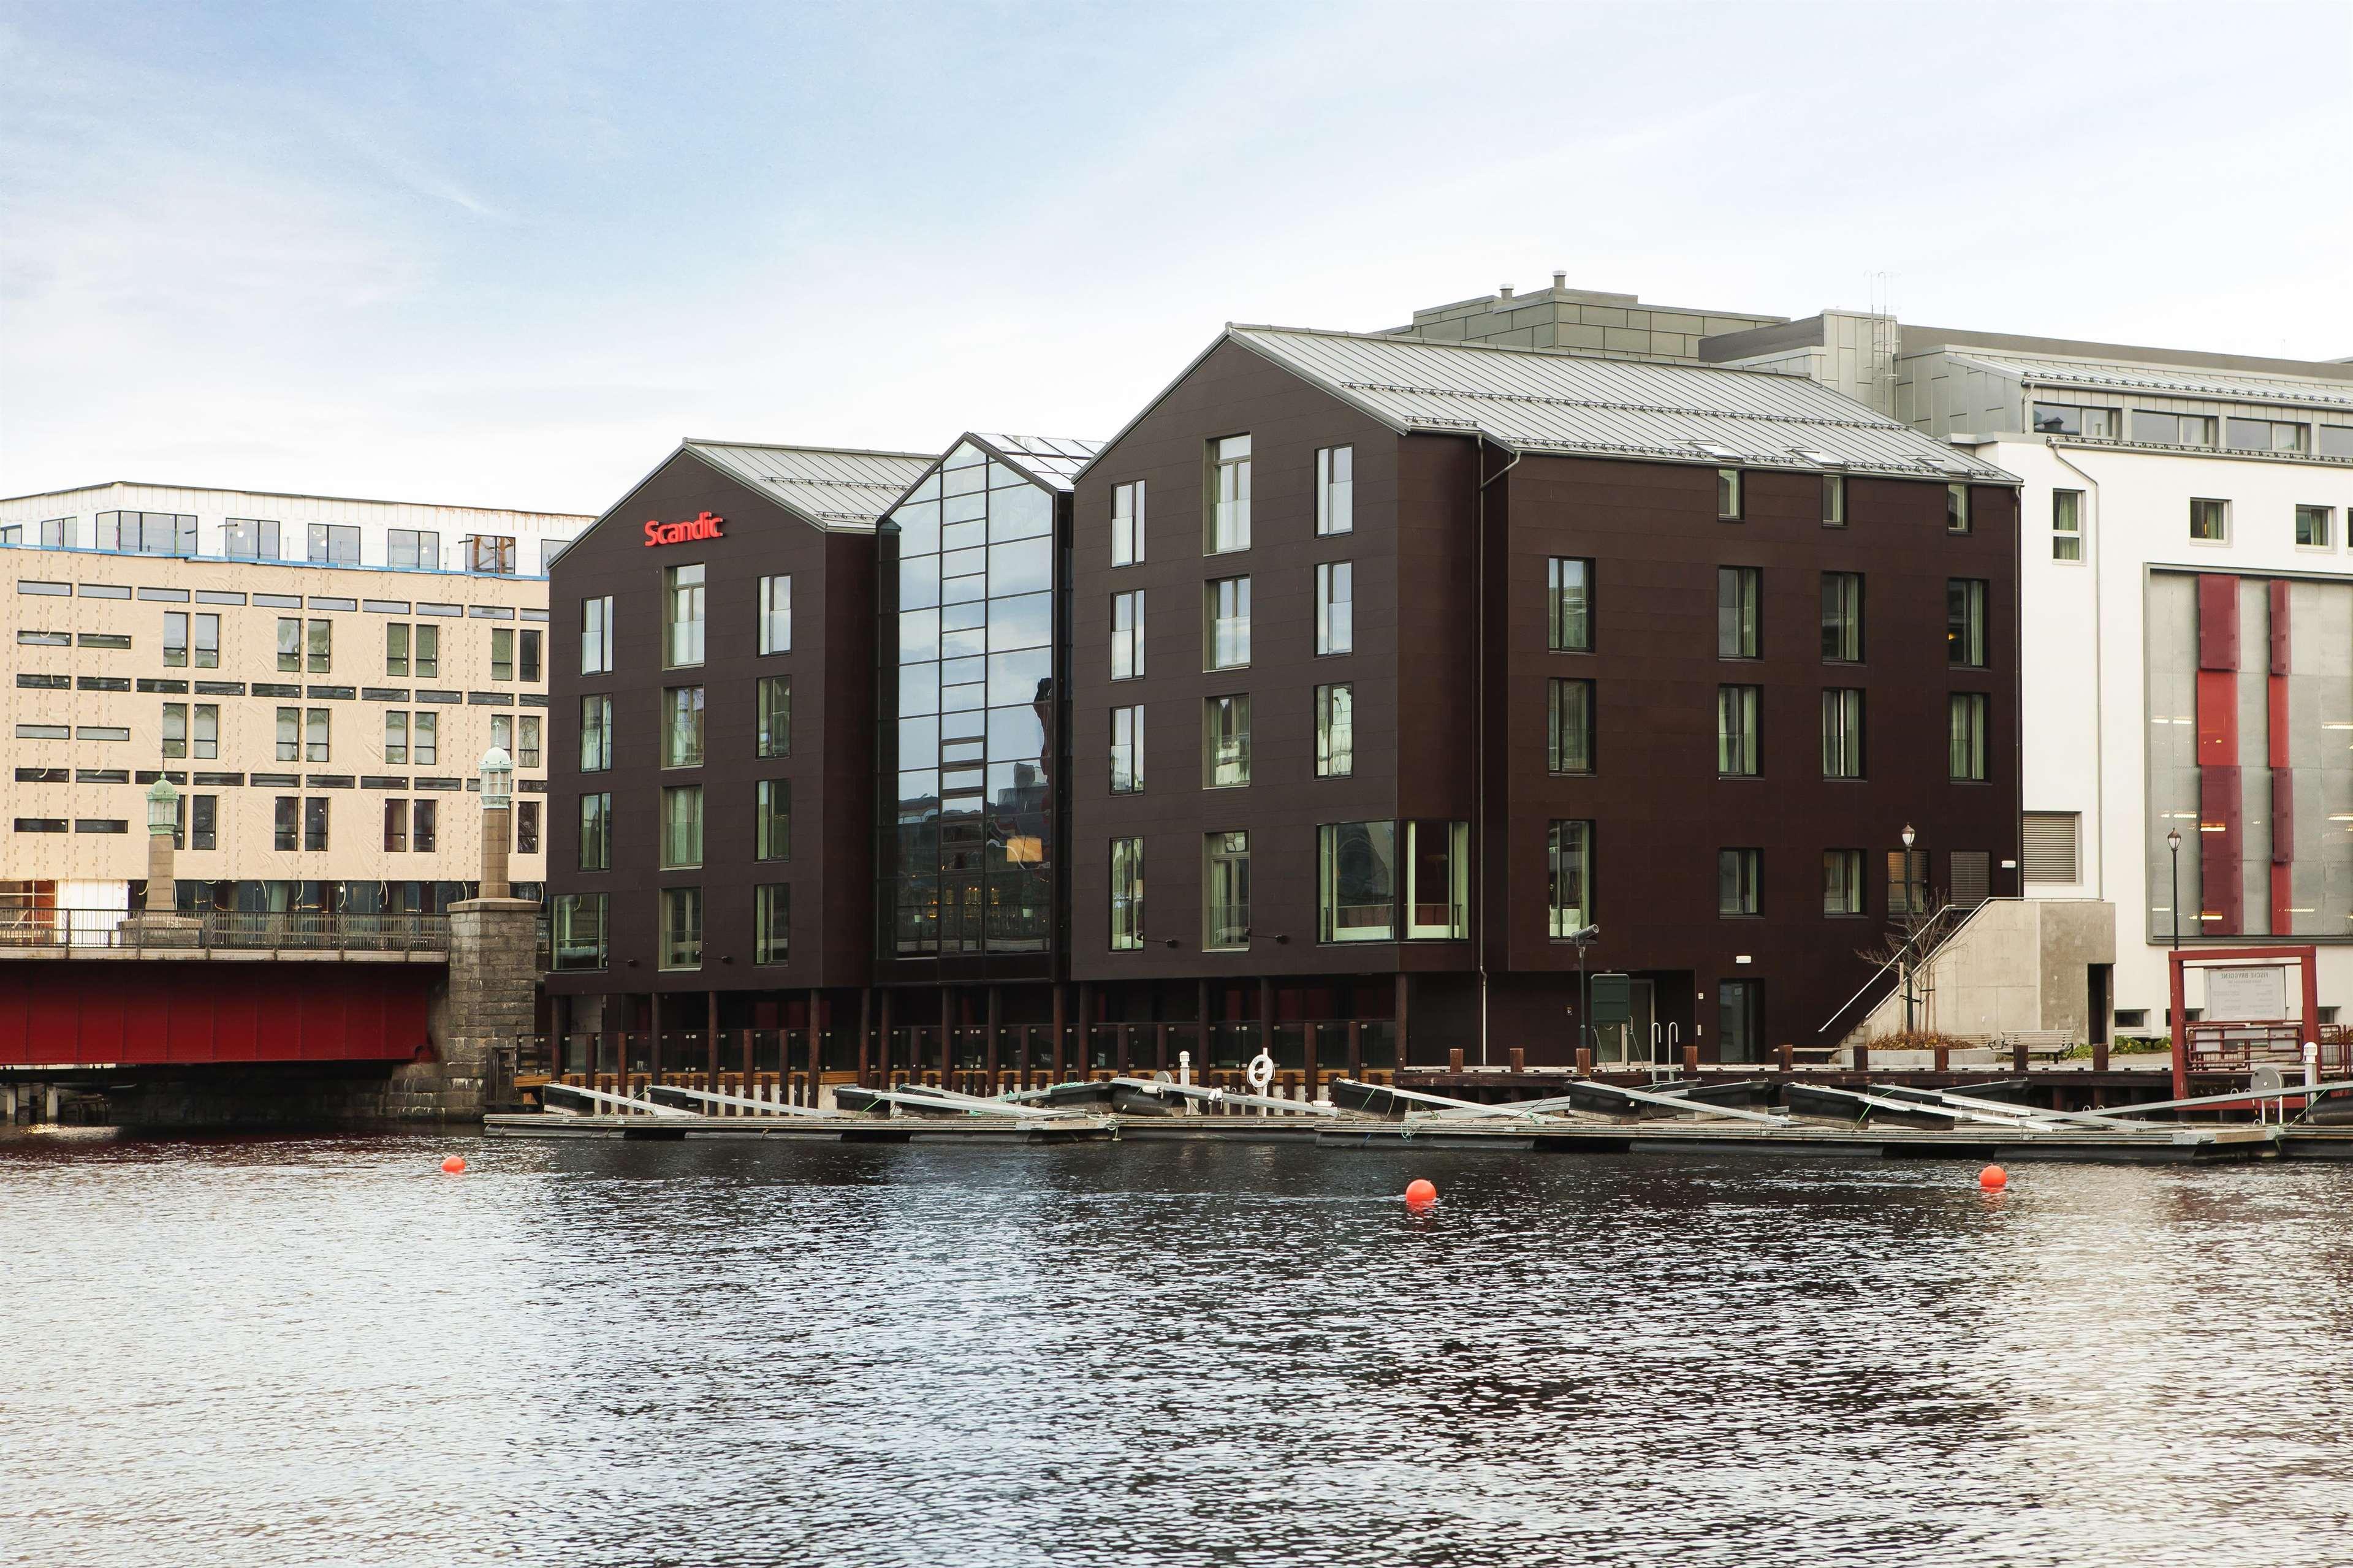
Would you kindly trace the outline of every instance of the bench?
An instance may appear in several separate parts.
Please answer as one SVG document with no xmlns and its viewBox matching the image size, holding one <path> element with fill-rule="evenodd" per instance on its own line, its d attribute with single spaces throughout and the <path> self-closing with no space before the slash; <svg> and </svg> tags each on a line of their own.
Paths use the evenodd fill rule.
<svg viewBox="0 0 2353 1568">
<path fill-rule="evenodd" d="M 2001 1043 L 2014 1051 L 2022 1050 L 2029 1059 L 2055 1061 L 2072 1050 L 2076 1043 L 2074 1032 L 2067 1030 L 2019 1030 L 2004 1036 Z"/>
</svg>

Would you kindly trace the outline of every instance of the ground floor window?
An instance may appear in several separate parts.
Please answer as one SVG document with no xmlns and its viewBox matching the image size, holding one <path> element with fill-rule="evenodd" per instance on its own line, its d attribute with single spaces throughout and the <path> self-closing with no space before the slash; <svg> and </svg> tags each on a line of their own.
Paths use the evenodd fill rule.
<svg viewBox="0 0 2353 1568">
<path fill-rule="evenodd" d="M 1567 940 L 1591 922 L 1593 822 L 1579 820 L 1557 820 L 1551 823 L 1548 838 L 1549 932 L 1553 940 Z"/>
<path fill-rule="evenodd" d="M 1326 824 L 1318 828 L 1319 940 L 1327 942 L 1392 941 L 1396 935 L 1396 827 L 1391 821 Z"/>
<path fill-rule="evenodd" d="M 1468 937 L 1469 859 L 1467 822 L 1416 821 L 1408 824 L 1407 936 L 1419 939 L 1461 939 Z"/>
<path fill-rule="evenodd" d="M 559 894 L 553 901 L 551 918 L 554 968 L 559 971 L 602 970 L 607 966 L 607 894 Z"/>
<path fill-rule="evenodd" d="M 662 890 L 661 923 L 662 942 L 660 967 L 667 970 L 693 969 L 702 965 L 702 890 L 698 888 L 674 888 Z"/>
<path fill-rule="evenodd" d="M 1110 947 L 1114 951 L 1136 951 L 1144 947 L 1144 840 L 1140 837 L 1119 837 L 1110 841 Z"/>
<path fill-rule="evenodd" d="M 1227 831 L 1208 834 L 1205 839 L 1204 887 L 1205 890 L 1203 946 L 1208 950 L 1247 948 L 1250 932 L 1250 844 L 1248 831 Z"/>
<path fill-rule="evenodd" d="M 1864 914 L 1864 855 L 1860 849 L 1831 849 L 1823 852 L 1823 911 L 1825 915 L 1849 916 Z"/>
<path fill-rule="evenodd" d="M 788 884 L 763 884 L 754 889 L 754 963 L 758 964 L 784 963 L 789 957 L 790 891 Z"/>
</svg>

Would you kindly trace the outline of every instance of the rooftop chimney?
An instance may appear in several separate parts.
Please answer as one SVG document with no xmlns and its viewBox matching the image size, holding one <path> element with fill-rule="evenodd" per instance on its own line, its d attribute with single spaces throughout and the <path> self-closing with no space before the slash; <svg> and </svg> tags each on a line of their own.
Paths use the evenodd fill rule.
<svg viewBox="0 0 2353 1568">
<path fill-rule="evenodd" d="M 1499 298 L 1507 300 L 1513 298 L 1514 292 L 1513 286 L 1506 284 L 1500 287 Z"/>
<path fill-rule="evenodd" d="M 1565 289 L 1566 272 L 1562 270 L 1556 270 L 1553 274 L 1553 287 L 1556 291 Z"/>
</svg>

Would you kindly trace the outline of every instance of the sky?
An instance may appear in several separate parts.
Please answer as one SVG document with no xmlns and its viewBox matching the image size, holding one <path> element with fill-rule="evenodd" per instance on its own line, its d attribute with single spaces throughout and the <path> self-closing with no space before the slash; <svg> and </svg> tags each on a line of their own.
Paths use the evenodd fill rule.
<svg viewBox="0 0 2353 1568">
<path fill-rule="evenodd" d="M 1126 423 L 1231 321 L 1366 330 L 1404 323 L 1415 308 L 1567 279 L 1662 304 L 1796 316 L 1884 301 L 1921 323 L 2318 359 L 2353 356 L 2353 4 L 2122 5 L 1020 4 L 125 4 L 0 2 L 0 495 L 118 479 L 598 513 L 686 436 L 936 452 L 965 428 L 1103 437 Z"/>
</svg>

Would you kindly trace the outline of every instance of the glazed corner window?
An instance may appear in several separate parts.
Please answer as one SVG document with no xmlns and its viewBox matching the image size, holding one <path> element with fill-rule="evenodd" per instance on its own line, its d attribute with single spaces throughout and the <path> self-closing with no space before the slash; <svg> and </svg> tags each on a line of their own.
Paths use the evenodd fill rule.
<svg viewBox="0 0 2353 1568">
<path fill-rule="evenodd" d="M 2052 553 L 2053 560 L 2073 562 L 2082 561 L 2082 505 L 2084 492 L 2070 489 L 2053 490 L 2052 521 Z"/>
<path fill-rule="evenodd" d="M 1395 941 L 1397 916 L 1396 825 L 1388 820 L 1324 825 L 1318 827 L 1318 940 L 1326 943 Z"/>
<path fill-rule="evenodd" d="M 1863 691 L 1859 689 L 1829 689 L 1822 692 L 1822 776 L 1826 779 L 1858 779 L 1863 777 Z"/>
<path fill-rule="evenodd" d="M 1860 915 L 1864 913 L 1864 855 L 1860 849 L 1833 849 L 1824 851 L 1822 859 L 1823 876 L 1822 913 L 1832 916 Z"/>
<path fill-rule="evenodd" d="M 1971 531 L 1970 489 L 1966 483 L 1952 482 L 1946 485 L 1946 526 L 1947 533 L 1965 534 Z"/>
<path fill-rule="evenodd" d="M 1727 685 L 1718 688 L 1718 774 L 1724 776 L 1755 776 L 1758 774 L 1758 713 L 1761 688 L 1752 685 Z"/>
<path fill-rule="evenodd" d="M 607 792 L 583 794 L 579 798 L 579 830 L 576 862 L 577 868 L 584 871 L 609 870 L 611 853 L 610 829 L 612 795 Z"/>
<path fill-rule="evenodd" d="M 697 888 L 664 889 L 661 894 L 661 938 L 660 968 L 667 970 L 691 970 L 702 965 L 702 891 Z"/>
<path fill-rule="evenodd" d="M 552 904 L 552 939 L 554 967 L 559 971 L 601 970 L 607 965 L 607 953 L 606 931 L 607 893 L 558 894 Z"/>
<path fill-rule="evenodd" d="M 1753 848 L 1727 848 L 1719 850 L 1719 915 L 1728 917 L 1748 917 L 1761 914 L 1761 849 Z"/>
<path fill-rule="evenodd" d="M 1353 650 L 1353 562 L 1325 563 L 1316 567 L 1316 652 L 1319 656 L 1346 654 Z"/>
<path fill-rule="evenodd" d="M 661 864 L 664 868 L 693 868 L 702 865 L 703 842 L 702 792 L 700 785 L 670 786 L 662 789 Z"/>
<path fill-rule="evenodd" d="M 613 753 L 612 700 L 608 694 L 585 696 L 581 699 L 579 772 L 606 772 L 611 768 Z"/>
<path fill-rule="evenodd" d="M 758 884 L 754 890 L 754 963 L 771 964 L 786 963 L 789 957 L 790 912 L 790 889 L 788 884 Z"/>
<path fill-rule="evenodd" d="M 511 682 L 515 679 L 514 629 L 510 627 L 493 627 L 491 631 L 491 679 L 500 682 Z"/>
<path fill-rule="evenodd" d="M 1844 475 L 1826 474 L 1822 478 L 1822 524 L 1826 527 L 1846 527 L 1846 479 Z"/>
<path fill-rule="evenodd" d="M 762 576 L 758 583 L 758 654 L 768 655 L 790 652 L 792 643 L 792 577 L 788 575 Z"/>
<path fill-rule="evenodd" d="M 1590 923 L 1591 902 L 1593 822 L 1581 820 L 1555 820 L 1550 824 L 1548 838 L 1548 878 L 1549 934 L 1552 940 L 1567 940 Z"/>
<path fill-rule="evenodd" d="M 2332 547 L 2334 532 L 2334 509 L 2323 506 L 2297 505 L 2295 510 L 2295 543 L 2299 546 L 2323 549 Z"/>
<path fill-rule="evenodd" d="M 764 861 L 788 860 L 791 856 L 791 784 L 789 780 L 760 780 L 756 784 L 754 825 L 755 828 L 754 858 Z"/>
<path fill-rule="evenodd" d="M 1249 575 L 1209 581 L 1204 590 L 1204 646 L 1207 655 L 1203 668 L 1212 670 L 1245 667 L 1250 662 L 1251 581 Z"/>
<path fill-rule="evenodd" d="M 1205 699 L 1203 731 L 1204 788 L 1244 787 L 1250 783 L 1251 754 L 1250 699 L 1247 693 Z"/>
<path fill-rule="evenodd" d="M 1407 937 L 1413 939 L 1461 939 L 1468 936 L 1469 830 L 1468 822 L 1415 821 L 1408 823 L 1406 908 L 1408 912 Z"/>
<path fill-rule="evenodd" d="M 666 668 L 699 666 L 704 661 L 705 568 L 701 563 L 664 568 L 664 661 Z"/>
<path fill-rule="evenodd" d="M 467 538 L 469 572 L 478 574 L 513 575 L 517 571 L 516 540 L 513 536 L 476 535 Z"/>
<path fill-rule="evenodd" d="M 704 759 L 704 687 L 697 686 L 666 689 L 663 698 L 663 767 L 702 766 Z"/>
<path fill-rule="evenodd" d="M 580 658 L 580 674 L 609 673 L 613 667 L 612 624 L 614 602 L 610 595 L 582 599 Z"/>
<path fill-rule="evenodd" d="M 1986 782 L 1987 773 L 1989 697 L 1983 693 L 1952 693 L 1948 698 L 1949 776 L 1954 782 Z"/>
<path fill-rule="evenodd" d="M 1955 668 L 1983 668 L 1986 663 L 1986 595 L 1988 584 L 1984 580 L 1949 579 L 1947 586 L 1947 640 L 1948 666 Z"/>
<path fill-rule="evenodd" d="M 1821 579 L 1821 653 L 1825 663 L 1858 663 L 1863 659 L 1863 578 L 1859 573 L 1823 573 Z"/>
<path fill-rule="evenodd" d="M 1317 686 L 1314 696 L 1316 744 L 1315 773 L 1317 777 L 1345 777 L 1353 774 L 1353 687 L 1349 682 Z"/>
<path fill-rule="evenodd" d="M 1210 497 L 1205 553 L 1212 554 L 1244 550 L 1250 545 L 1251 437 L 1247 434 L 1212 440 L 1208 443 L 1207 494 Z"/>
<path fill-rule="evenodd" d="M 1139 951 L 1145 943 L 1144 839 L 1131 837 L 1110 840 L 1109 907 L 1110 948 L 1113 951 Z"/>
<path fill-rule="evenodd" d="M 1141 704 L 1113 709 L 1110 712 L 1110 789 L 1112 793 L 1140 793 L 1144 787 L 1143 750 L 1144 710 Z"/>
<path fill-rule="evenodd" d="M 756 683 L 755 755 L 761 758 L 780 758 L 791 755 L 791 688 L 789 676 L 760 677 Z"/>
<path fill-rule="evenodd" d="M 2227 542 L 2229 531 L 2229 504 L 2225 500 L 2192 499 L 2189 502 L 2189 536 L 2192 541 Z"/>
<path fill-rule="evenodd" d="M 1557 775 L 1591 773 L 1594 764 L 1594 682 L 1586 679 L 1555 679 L 1548 682 L 1547 723 L 1547 771 Z"/>
<path fill-rule="evenodd" d="M 1111 564 L 1115 567 L 1136 564 L 1145 558 L 1145 504 L 1146 488 L 1145 480 L 1115 485 L 1112 493 L 1113 509 L 1111 525 Z"/>
<path fill-rule="evenodd" d="M 309 673 L 323 674 L 332 672 L 332 621 L 315 618 L 308 623 L 306 638 L 307 669 Z"/>
<path fill-rule="evenodd" d="M 1318 449 L 1316 458 L 1317 532 L 1323 536 L 1353 531 L 1353 446 L 1343 446 Z"/>
<path fill-rule="evenodd" d="M 1250 935 L 1250 844 L 1248 831 L 1220 831 L 1204 836 L 1204 917 L 1203 945 L 1206 951 L 1247 949 Z"/>
<path fill-rule="evenodd" d="M 1588 559 L 1550 558 L 1547 567 L 1547 605 L 1548 647 L 1556 651 L 1590 652 L 1592 648 L 1591 595 L 1593 563 Z"/>
<path fill-rule="evenodd" d="M 1716 490 L 1717 518 L 1722 521 L 1737 521 L 1743 517 L 1743 473 L 1736 468 L 1718 468 L 1716 472 Z"/>
<path fill-rule="evenodd" d="M 438 570 L 440 563 L 440 544 L 438 531 L 388 530 L 387 542 L 387 565 L 396 568 Z"/>
<path fill-rule="evenodd" d="M 1746 567 L 1719 567 L 1718 572 L 1718 657 L 1754 659 L 1761 657 L 1761 569 Z"/>
<path fill-rule="evenodd" d="M 1112 595 L 1111 679 L 1136 679 L 1144 674 L 1144 595 L 1141 589 Z"/>
</svg>

